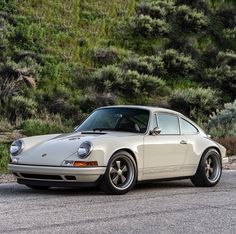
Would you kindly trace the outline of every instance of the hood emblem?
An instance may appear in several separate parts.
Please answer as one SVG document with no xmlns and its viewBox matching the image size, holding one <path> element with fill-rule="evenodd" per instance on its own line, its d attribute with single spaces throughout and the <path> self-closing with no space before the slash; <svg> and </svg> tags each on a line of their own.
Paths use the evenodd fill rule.
<svg viewBox="0 0 236 234">
<path fill-rule="evenodd" d="M 44 157 L 48 155 L 47 154 L 45 153 L 40 156 Z"/>
</svg>

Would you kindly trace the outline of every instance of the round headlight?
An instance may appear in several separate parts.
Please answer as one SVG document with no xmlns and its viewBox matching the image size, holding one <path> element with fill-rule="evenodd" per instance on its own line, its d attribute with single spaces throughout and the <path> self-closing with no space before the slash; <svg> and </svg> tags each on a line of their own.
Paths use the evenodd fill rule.
<svg viewBox="0 0 236 234">
<path fill-rule="evenodd" d="M 19 140 L 17 140 L 13 142 L 10 147 L 10 153 L 12 156 L 16 156 L 20 154 L 22 152 L 23 148 L 23 141 Z"/>
<path fill-rule="evenodd" d="M 92 148 L 91 143 L 86 141 L 87 142 L 83 142 L 80 146 L 78 150 L 78 155 L 80 158 L 84 158 L 88 157 L 92 150 Z"/>
</svg>

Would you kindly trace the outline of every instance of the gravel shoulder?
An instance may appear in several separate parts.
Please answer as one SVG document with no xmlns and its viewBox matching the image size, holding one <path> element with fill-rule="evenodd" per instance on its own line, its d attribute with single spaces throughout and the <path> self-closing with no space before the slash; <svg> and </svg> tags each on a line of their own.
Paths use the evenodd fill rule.
<svg viewBox="0 0 236 234">
<path fill-rule="evenodd" d="M 236 170 L 236 156 L 233 156 L 229 157 L 229 158 L 228 162 L 224 163 L 223 164 L 223 169 L 226 170 Z M 9 183 L 16 182 L 16 181 L 15 177 L 11 174 L 0 174 L 0 184 L 7 183 Z"/>
</svg>

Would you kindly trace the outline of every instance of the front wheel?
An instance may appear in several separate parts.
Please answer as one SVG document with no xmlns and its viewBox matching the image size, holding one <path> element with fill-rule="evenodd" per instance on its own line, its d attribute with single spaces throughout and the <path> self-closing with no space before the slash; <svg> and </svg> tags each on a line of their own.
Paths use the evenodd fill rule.
<svg viewBox="0 0 236 234">
<path fill-rule="evenodd" d="M 114 194 L 119 195 L 124 194 L 131 190 L 135 184 L 137 176 L 137 173 L 136 164 L 133 158 L 128 152 L 124 151 L 119 151 L 112 156 L 108 164 L 107 169 L 103 177 L 101 182 L 100 187 L 105 193 L 110 194 Z"/>
<path fill-rule="evenodd" d="M 218 152 L 214 149 L 210 149 L 204 153 L 201 159 L 196 173 L 191 179 L 192 183 L 196 186 L 201 187 L 208 187 L 215 186 L 219 181 L 221 177 L 222 171 L 222 166 L 221 157 Z"/>
</svg>

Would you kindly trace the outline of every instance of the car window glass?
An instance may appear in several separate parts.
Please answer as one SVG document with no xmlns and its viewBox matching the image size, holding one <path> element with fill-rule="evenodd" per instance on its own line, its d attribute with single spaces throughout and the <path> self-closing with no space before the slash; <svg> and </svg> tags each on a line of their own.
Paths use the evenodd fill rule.
<svg viewBox="0 0 236 234">
<path fill-rule="evenodd" d="M 181 118 L 180 121 L 181 129 L 181 133 L 184 134 L 194 134 L 198 133 L 198 130 L 191 124 L 187 121 Z"/>
<path fill-rule="evenodd" d="M 149 118 L 150 113 L 148 110 L 131 108 L 126 108 L 119 107 L 115 108 L 109 108 L 99 109 L 92 113 L 75 131 L 107 131 L 105 130 L 114 131 L 123 131 L 130 132 L 145 133 L 147 129 Z"/>
<path fill-rule="evenodd" d="M 180 134 L 179 124 L 178 117 L 174 115 L 168 114 L 159 113 L 158 116 L 158 123 L 161 130 L 161 135 L 170 134 Z"/>
</svg>

